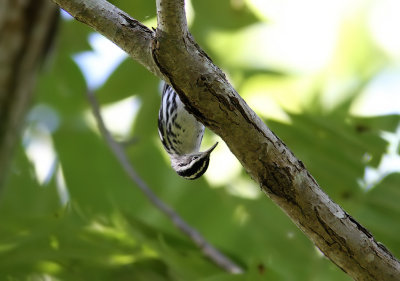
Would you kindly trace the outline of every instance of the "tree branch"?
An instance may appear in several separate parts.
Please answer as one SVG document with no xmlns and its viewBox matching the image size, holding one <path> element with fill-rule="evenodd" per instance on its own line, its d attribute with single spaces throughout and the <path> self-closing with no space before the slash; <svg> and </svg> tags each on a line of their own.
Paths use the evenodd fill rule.
<svg viewBox="0 0 400 281">
<path fill-rule="evenodd" d="M 156 0 L 157 8 L 157 29 L 170 35 L 177 37 L 181 37 L 188 32 L 187 23 L 184 5 L 185 5 L 184 0 L 168 1 L 160 0 Z"/>
<path fill-rule="evenodd" d="M 183 38 L 175 34 L 163 32 L 165 30 L 177 30 L 178 27 L 169 26 L 182 22 L 178 19 L 168 19 L 159 24 L 155 37 L 147 40 L 153 40 L 151 55 L 153 62 L 146 53 L 146 58 L 139 61 L 151 70 L 155 64 L 159 71 L 152 71 L 172 85 L 190 112 L 199 120 L 222 138 L 249 174 L 269 197 L 285 211 L 292 220 L 314 243 L 329 259 L 356 280 L 381 280 L 390 281 L 400 280 L 400 262 L 362 226 L 328 197 L 320 188 L 315 180 L 306 169 L 304 165 L 262 121 L 251 109 L 232 87 L 222 72 L 199 47 L 194 41 L 189 32 L 183 32 Z M 127 44 L 136 40 L 133 35 L 116 39 L 121 33 L 102 33 L 113 41 Z M 158 5 L 159 18 L 171 17 L 164 8 Z M 105 5 L 103 0 L 87 0 L 81 2 L 88 2 L 101 6 Z M 78 0 L 54 0 L 62 6 L 65 1 L 72 5 Z M 161 3 L 167 7 L 175 7 L 172 0 L 165 0 Z M 114 22 L 117 26 L 112 28 L 117 30 L 122 28 L 120 23 Z M 102 13 L 96 16 L 118 17 Z M 114 13 L 115 7 L 108 11 Z M 101 30 L 102 26 L 93 26 Z M 136 54 L 129 53 L 133 58 Z"/>
<path fill-rule="evenodd" d="M 168 217 L 175 226 L 186 235 L 189 239 L 193 241 L 196 246 L 201 249 L 204 255 L 221 268 L 230 273 L 238 274 L 243 272 L 242 268 L 237 265 L 227 257 L 207 242 L 205 238 L 193 228 L 171 208 L 160 199 L 157 196 L 151 189 L 142 179 L 133 168 L 128 159 L 120 144 L 115 141 L 106 127 L 101 115 L 99 106 L 94 94 L 95 93 L 88 92 L 88 98 L 92 108 L 93 113 L 100 131 L 105 140 L 126 173 L 133 182 L 144 194 L 149 201 L 159 210 Z"/>
<path fill-rule="evenodd" d="M 138 21 L 132 18 L 118 8 L 106 1 L 90 0 L 80 1 L 82 0 L 52 0 L 61 7 L 77 20 L 90 26 L 98 32 L 106 37 L 117 45 L 131 56 L 135 60 L 141 64 L 158 77 L 163 78 L 152 58 L 151 53 L 151 45 L 153 41 L 154 32 Z"/>
</svg>

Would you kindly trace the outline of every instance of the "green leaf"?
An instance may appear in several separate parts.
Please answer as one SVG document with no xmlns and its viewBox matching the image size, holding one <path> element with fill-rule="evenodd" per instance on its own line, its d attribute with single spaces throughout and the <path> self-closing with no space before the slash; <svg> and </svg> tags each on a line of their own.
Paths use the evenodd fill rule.
<svg viewBox="0 0 400 281">
<path fill-rule="evenodd" d="M 156 5 L 155 1 L 141 0 L 131 1 L 115 0 L 111 0 L 113 1 L 108 1 L 115 5 L 120 9 L 126 12 L 136 19 L 142 22 L 152 17 L 156 17 Z"/>
<path fill-rule="evenodd" d="M 34 168 L 27 158 L 21 145 L 19 146 L 14 160 L 12 166 L 10 176 L 4 189 L 1 194 L 0 201 L 0 216 L 11 216 L 6 220 L 9 220 L 15 216 L 23 217 L 28 216 L 33 216 L 31 217 L 46 215 L 50 216 L 54 215 L 54 212 L 60 208 L 60 200 L 55 182 L 53 179 L 42 187 L 38 182 L 34 173 Z"/>
<path fill-rule="evenodd" d="M 69 56 L 74 53 L 83 52 L 81 51 L 92 50 L 88 42 L 88 38 L 89 34 L 93 33 L 92 29 L 86 25 L 74 19 L 70 20 L 63 20 L 61 21 L 58 40 L 56 42 L 56 51 L 60 53 L 64 56 Z"/>
<path fill-rule="evenodd" d="M 132 60 L 129 58 L 123 61 L 107 80 L 105 84 L 95 92 L 98 98 L 100 103 L 110 103 L 118 101 L 134 95 L 139 95 L 142 99 L 146 99 L 147 96 L 158 96 L 158 91 L 159 79 L 158 79 L 142 66 Z"/>
<path fill-rule="evenodd" d="M 361 121 L 360 117 L 353 121 L 347 122 L 347 120 L 337 119 L 335 115 L 330 116 L 322 115 L 300 115 L 290 114 L 292 125 L 287 125 L 269 120 L 268 123 L 271 127 L 304 163 L 311 172 L 321 186 L 333 199 L 343 202 L 352 198 L 360 196 L 362 191 L 357 180 L 363 178 L 365 168 L 367 164 L 373 166 L 377 165 L 386 149 L 386 142 L 381 138 L 377 129 L 372 129 L 361 133 L 357 125 L 350 125 Z M 369 122 L 372 126 L 373 122 L 372 119 L 365 119 L 363 123 Z M 369 155 L 369 163 L 364 160 L 366 155 Z M 388 123 L 394 117 L 387 117 Z M 352 120 L 350 116 L 348 119 Z"/>
</svg>

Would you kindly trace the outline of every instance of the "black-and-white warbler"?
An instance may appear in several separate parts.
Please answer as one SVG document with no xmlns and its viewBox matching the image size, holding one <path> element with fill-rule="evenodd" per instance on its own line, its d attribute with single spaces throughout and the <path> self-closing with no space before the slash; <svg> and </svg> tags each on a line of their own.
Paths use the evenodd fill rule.
<svg viewBox="0 0 400 281">
<path fill-rule="evenodd" d="M 190 180 L 197 179 L 205 173 L 208 167 L 211 153 L 218 143 L 216 143 L 210 148 L 203 152 L 199 152 L 200 146 L 204 132 L 204 125 L 197 121 L 195 117 L 188 112 L 173 88 L 166 83 L 164 83 L 162 91 L 162 97 L 158 120 L 158 129 L 160 138 L 163 145 L 170 157 L 172 168 L 176 171 L 178 175 Z"/>
</svg>

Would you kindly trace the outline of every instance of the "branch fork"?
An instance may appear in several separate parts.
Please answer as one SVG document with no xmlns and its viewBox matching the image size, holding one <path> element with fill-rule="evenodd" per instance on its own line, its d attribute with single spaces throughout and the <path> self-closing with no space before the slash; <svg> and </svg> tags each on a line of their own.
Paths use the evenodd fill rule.
<svg viewBox="0 0 400 281">
<path fill-rule="evenodd" d="M 400 262 L 376 241 L 370 233 L 328 197 L 320 188 L 315 180 L 302 164 L 286 146 L 263 122 L 236 92 L 222 72 L 197 45 L 187 29 L 184 7 L 184 0 L 156 0 L 158 25 L 155 33 L 135 20 L 121 16 L 122 12 L 104 0 L 53 0 L 72 15 L 93 28 L 114 42 L 150 71 L 173 86 L 188 109 L 196 118 L 221 137 L 249 174 L 269 197 L 286 212 L 293 221 L 331 261 L 356 280 L 371 281 L 376 280 L 393 281 L 400 280 Z M 122 25 L 121 19 L 130 25 Z"/>
</svg>

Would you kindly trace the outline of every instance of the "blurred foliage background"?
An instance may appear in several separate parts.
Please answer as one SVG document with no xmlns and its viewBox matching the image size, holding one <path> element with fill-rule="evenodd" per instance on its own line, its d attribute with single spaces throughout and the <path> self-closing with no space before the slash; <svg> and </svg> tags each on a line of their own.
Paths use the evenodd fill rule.
<svg viewBox="0 0 400 281">
<path fill-rule="evenodd" d="M 217 148 L 206 176 L 194 182 L 180 179 L 173 171 L 158 139 L 157 118 L 160 99 L 158 79 L 90 29 L 63 14 L 55 50 L 44 67 L 36 88 L 36 99 L 27 119 L 21 142 L 11 168 L 11 173 L 0 197 L 0 280 L 239 280 L 351 280 L 348 276 L 324 257 L 278 207 L 262 194 L 222 142 Z M 326 193 L 368 229 L 399 258 L 400 256 L 400 145 L 400 42 L 397 35 L 400 7 L 396 0 L 370 0 L 334 1 L 192 0 L 187 9 L 191 31 L 198 42 L 226 73 L 238 92 L 305 164 Z M 199 250 L 156 209 L 152 206 L 127 177 L 99 134 L 86 97 L 87 87 L 93 89 L 102 105 L 104 117 L 111 132 L 121 141 L 136 140 L 125 148 L 134 167 L 155 192 L 196 228 L 214 245 L 247 270 L 242 276 L 230 276 L 203 257 Z M 110 1 L 148 26 L 155 27 L 155 1 L 142 0 L 130 1 Z M 204 148 L 219 138 L 207 132 Z"/>
</svg>

